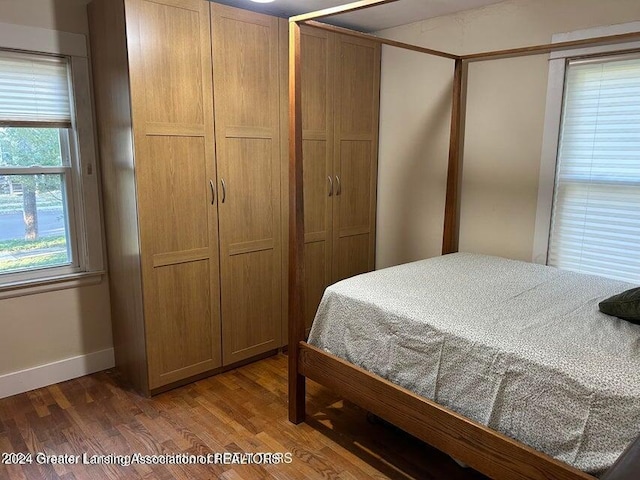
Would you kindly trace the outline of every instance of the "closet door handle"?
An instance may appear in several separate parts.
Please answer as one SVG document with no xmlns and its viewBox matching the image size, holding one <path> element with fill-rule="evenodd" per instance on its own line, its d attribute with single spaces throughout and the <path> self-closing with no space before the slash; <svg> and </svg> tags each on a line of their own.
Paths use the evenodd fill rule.
<svg viewBox="0 0 640 480">
<path fill-rule="evenodd" d="M 222 195 L 221 202 L 224 203 L 225 203 L 226 197 L 226 185 L 224 179 L 221 179 L 222 191 Z"/>
<path fill-rule="evenodd" d="M 335 176 L 336 180 L 336 186 L 337 184 L 336 192 L 336 196 L 342 195 L 341 194 L 341 186 L 340 177 L 337 175 Z"/>
<path fill-rule="evenodd" d="M 328 195 L 330 198 L 333 194 L 333 182 L 331 176 L 328 176 L 329 186 Z"/>
<path fill-rule="evenodd" d="M 214 205 L 215 203 L 215 187 L 213 182 L 210 178 L 209 182 L 211 193 L 211 205 Z"/>
</svg>

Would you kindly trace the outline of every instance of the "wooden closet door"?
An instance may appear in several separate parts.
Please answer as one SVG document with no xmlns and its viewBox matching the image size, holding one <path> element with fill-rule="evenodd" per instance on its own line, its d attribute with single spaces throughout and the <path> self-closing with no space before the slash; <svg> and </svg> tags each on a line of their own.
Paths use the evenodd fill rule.
<svg viewBox="0 0 640 480">
<path fill-rule="evenodd" d="M 301 36 L 303 158 L 304 186 L 304 212 L 305 234 L 304 256 L 305 268 L 305 318 L 307 330 L 310 327 L 325 289 L 331 283 L 332 203 L 335 192 L 333 173 L 333 109 L 332 68 L 330 60 L 335 36 L 324 31 L 302 25 Z"/>
<path fill-rule="evenodd" d="M 333 261 L 332 278 L 336 281 L 374 269 L 377 169 L 380 69 L 380 44 L 347 36 L 337 35 L 335 57 L 335 78 L 334 89 L 336 97 L 335 108 L 334 177 L 336 191 L 333 210 Z"/>
<path fill-rule="evenodd" d="M 282 289 L 281 236 L 278 38 L 278 22 L 276 18 L 211 3 L 213 42 L 213 68 L 218 178 L 222 196 L 219 203 L 221 263 L 223 364 L 230 364 L 279 347 L 281 334 L 281 295 Z"/>
<path fill-rule="evenodd" d="M 207 3 L 200 0 L 125 0 L 131 84 L 131 95 L 139 217 L 146 339 L 149 365 L 149 388 L 153 389 L 221 366 L 217 210 L 212 198 L 210 183 L 215 177 L 209 17 Z"/>
</svg>

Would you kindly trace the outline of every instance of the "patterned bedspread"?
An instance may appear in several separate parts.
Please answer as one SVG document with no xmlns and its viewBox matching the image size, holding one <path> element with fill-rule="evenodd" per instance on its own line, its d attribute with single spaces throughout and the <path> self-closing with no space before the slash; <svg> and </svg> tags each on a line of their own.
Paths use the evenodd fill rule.
<svg viewBox="0 0 640 480">
<path fill-rule="evenodd" d="M 474 254 L 459 253 L 390 268 L 351 278 L 329 287 L 323 295 L 308 342 L 338 356 L 582 470 L 599 476 L 640 432 L 640 326 L 598 312 L 598 301 L 632 287 L 626 283 L 534 264 Z"/>
</svg>

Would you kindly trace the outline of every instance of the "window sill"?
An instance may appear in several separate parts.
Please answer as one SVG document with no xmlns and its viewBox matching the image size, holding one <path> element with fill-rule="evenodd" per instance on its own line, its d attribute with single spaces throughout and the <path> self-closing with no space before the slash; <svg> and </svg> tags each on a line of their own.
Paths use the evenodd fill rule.
<svg viewBox="0 0 640 480">
<path fill-rule="evenodd" d="M 0 285 L 0 300 L 10 298 L 31 295 L 60 290 L 80 287 L 94 285 L 101 283 L 106 272 L 104 271 L 97 271 L 95 272 L 86 272 L 76 273 L 34 280 L 28 280 Z"/>
</svg>

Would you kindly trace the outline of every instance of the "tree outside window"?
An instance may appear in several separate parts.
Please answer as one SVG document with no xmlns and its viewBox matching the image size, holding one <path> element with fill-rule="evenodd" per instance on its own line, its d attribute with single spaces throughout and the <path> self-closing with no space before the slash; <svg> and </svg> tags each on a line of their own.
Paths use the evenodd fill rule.
<svg viewBox="0 0 640 480">
<path fill-rule="evenodd" d="M 65 132 L 57 128 L 3 127 L 0 131 L 0 172 L 11 172 L 0 176 L 5 189 L 0 194 L 0 273 L 63 265 L 70 263 L 68 235 L 68 224 L 64 182 L 66 177 L 61 136 Z"/>
<path fill-rule="evenodd" d="M 57 166 L 62 165 L 59 133 L 57 129 L 29 128 L 1 128 L 0 133 L 0 165 L 7 167 Z M 33 241 L 38 239 L 38 225 L 37 194 L 42 195 L 48 193 L 61 202 L 59 184 L 46 175 L 22 175 L 20 184 L 22 192 L 23 214 L 25 233 L 24 240 Z"/>
</svg>

